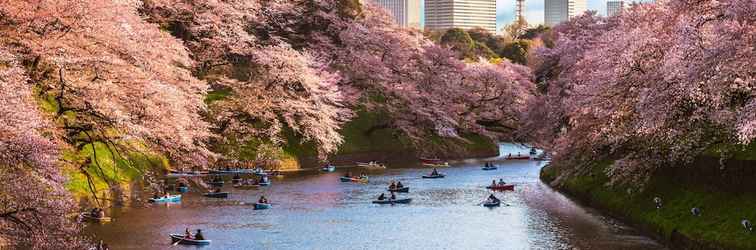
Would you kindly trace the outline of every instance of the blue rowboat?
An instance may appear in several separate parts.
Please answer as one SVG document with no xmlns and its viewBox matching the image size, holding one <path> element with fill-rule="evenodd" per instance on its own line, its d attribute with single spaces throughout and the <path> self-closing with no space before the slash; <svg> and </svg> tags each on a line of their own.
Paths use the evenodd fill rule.
<svg viewBox="0 0 756 250">
<path fill-rule="evenodd" d="M 336 170 L 335 166 L 331 165 L 327 165 L 329 166 L 325 166 L 320 169 L 320 171 L 325 172 L 334 172 Z"/>
<path fill-rule="evenodd" d="M 400 199 L 392 200 L 388 199 L 384 200 L 376 200 L 372 201 L 372 203 L 377 204 L 406 204 L 410 203 L 412 199 L 410 198 L 406 198 L 404 199 Z"/>
<path fill-rule="evenodd" d="M 500 206 L 501 201 L 499 200 L 497 200 L 493 202 L 486 202 L 482 205 L 485 207 L 496 207 Z"/>
<path fill-rule="evenodd" d="M 152 203 L 157 203 L 176 202 L 180 202 L 181 200 L 181 195 L 172 195 L 172 196 L 156 198 L 150 198 L 148 201 Z"/>
<path fill-rule="evenodd" d="M 387 189 L 388 191 L 393 192 L 404 193 L 408 193 L 409 191 L 409 187 L 401 187 L 403 188 L 398 188 L 390 189 L 392 188 Z"/>
<path fill-rule="evenodd" d="M 351 182 L 352 180 L 352 178 L 350 177 L 342 177 L 344 176 L 340 177 L 341 182 Z"/>
<path fill-rule="evenodd" d="M 254 205 L 254 209 L 257 210 L 269 209 L 272 208 L 272 205 L 268 203 L 255 203 Z"/>
<path fill-rule="evenodd" d="M 197 240 L 185 238 L 184 235 L 178 234 L 170 234 L 171 239 L 173 244 L 174 243 L 178 242 L 178 244 L 191 245 L 209 245 L 211 242 L 211 240 Z"/>
<path fill-rule="evenodd" d="M 185 193 L 189 191 L 189 187 L 187 186 L 180 186 L 179 188 L 178 186 L 176 190 L 181 193 Z"/>
<path fill-rule="evenodd" d="M 482 170 L 496 170 L 497 168 L 496 166 L 492 165 L 488 167 L 483 167 Z"/>
<path fill-rule="evenodd" d="M 446 176 L 443 174 L 439 174 L 435 175 L 423 175 L 422 178 L 431 179 L 439 178 L 443 178 Z"/>
<path fill-rule="evenodd" d="M 213 198 L 227 198 L 229 194 L 229 192 L 210 192 L 212 193 L 207 193 L 203 194 L 203 196 Z"/>
</svg>

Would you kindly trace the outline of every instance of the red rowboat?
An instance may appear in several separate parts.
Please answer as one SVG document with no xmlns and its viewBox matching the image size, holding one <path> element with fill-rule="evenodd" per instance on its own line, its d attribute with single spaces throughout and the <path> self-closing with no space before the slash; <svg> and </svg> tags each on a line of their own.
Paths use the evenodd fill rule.
<svg viewBox="0 0 756 250">
<path fill-rule="evenodd" d="M 509 190 L 510 191 L 514 191 L 514 185 L 512 184 L 507 184 L 503 185 L 488 186 L 485 188 L 490 189 L 496 191 L 505 191 Z"/>
</svg>

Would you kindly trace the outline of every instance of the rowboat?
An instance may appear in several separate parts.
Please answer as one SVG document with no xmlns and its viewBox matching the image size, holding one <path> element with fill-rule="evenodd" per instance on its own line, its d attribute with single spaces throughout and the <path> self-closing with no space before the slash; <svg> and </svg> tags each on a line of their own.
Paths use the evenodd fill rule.
<svg viewBox="0 0 756 250">
<path fill-rule="evenodd" d="M 404 199 L 397 199 L 393 200 L 389 199 L 383 200 L 376 200 L 372 201 L 372 203 L 377 204 L 406 204 L 410 203 L 412 199 L 410 198 L 406 198 Z"/>
<path fill-rule="evenodd" d="M 483 167 L 482 170 L 487 170 L 485 171 L 491 170 L 495 170 L 498 168 L 494 165 L 490 165 L 490 166 Z"/>
<path fill-rule="evenodd" d="M 386 189 L 391 192 L 408 193 L 409 191 L 409 187 L 401 187 L 403 188 L 398 188 L 390 189 L 392 188 Z"/>
<path fill-rule="evenodd" d="M 174 243 L 178 242 L 178 244 L 191 245 L 207 245 L 211 243 L 211 240 L 198 240 L 185 238 L 185 236 L 180 234 L 170 234 L 171 240 L 172 238 L 172 243 Z"/>
<path fill-rule="evenodd" d="M 483 203 L 483 206 L 486 207 L 496 207 L 500 206 L 501 201 L 500 200 L 496 200 L 492 202 L 489 202 L 487 201 Z"/>
<path fill-rule="evenodd" d="M 514 155 L 509 155 L 505 157 L 505 159 L 510 160 L 529 160 L 530 158 L 530 156 L 528 155 L 518 155 L 512 156 Z"/>
<path fill-rule="evenodd" d="M 439 174 L 435 175 L 423 175 L 422 178 L 431 179 L 439 178 L 443 178 L 446 176 L 443 174 Z"/>
<path fill-rule="evenodd" d="M 207 193 L 203 194 L 203 196 L 213 198 L 227 198 L 229 194 L 229 192 L 209 192 L 211 193 Z"/>
<path fill-rule="evenodd" d="M 244 184 L 238 183 L 233 185 L 234 188 L 243 189 L 251 189 L 258 188 L 261 186 L 258 184 Z"/>
<path fill-rule="evenodd" d="M 322 167 L 320 170 L 320 171 L 325 172 L 334 172 L 336 170 L 335 166 L 331 165 L 329 165 Z"/>
<path fill-rule="evenodd" d="M 185 193 L 188 192 L 189 188 L 188 186 L 180 186 L 176 188 L 176 191 L 181 193 Z"/>
<path fill-rule="evenodd" d="M 97 222 L 98 223 L 111 222 L 113 218 L 109 217 L 98 217 L 92 216 L 92 214 L 88 212 L 82 212 L 80 215 L 81 221 Z"/>
<path fill-rule="evenodd" d="M 180 202 L 182 196 L 180 195 L 169 195 L 168 197 L 150 198 L 148 201 L 152 203 L 157 203 L 176 202 Z"/>
<path fill-rule="evenodd" d="M 355 182 L 366 183 L 368 182 L 368 178 L 367 177 L 357 178 L 351 177 L 347 177 L 341 176 L 343 177 L 340 177 L 341 182 Z"/>
<path fill-rule="evenodd" d="M 386 167 L 386 166 L 377 162 L 373 161 L 366 163 L 362 162 L 358 162 L 356 163 L 358 167 L 362 167 L 374 169 L 385 169 Z"/>
<path fill-rule="evenodd" d="M 488 186 L 485 188 L 490 189 L 496 191 L 505 191 L 507 190 L 514 191 L 514 185 L 512 184 L 506 184 L 504 185 L 500 185 Z"/>
<path fill-rule="evenodd" d="M 255 203 L 254 205 L 254 209 L 257 210 L 269 209 L 273 207 L 272 206 L 270 203 Z"/>
</svg>

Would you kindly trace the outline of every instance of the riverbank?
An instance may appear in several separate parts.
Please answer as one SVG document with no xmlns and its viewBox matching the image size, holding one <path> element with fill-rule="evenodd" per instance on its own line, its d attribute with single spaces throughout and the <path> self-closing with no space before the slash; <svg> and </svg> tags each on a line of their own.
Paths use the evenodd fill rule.
<svg viewBox="0 0 756 250">
<path fill-rule="evenodd" d="M 637 193 L 632 193 L 627 187 L 610 187 L 606 185 L 609 180 L 604 171 L 613 162 L 605 161 L 590 163 L 590 174 L 569 177 L 556 186 L 553 181 L 559 176 L 559 167 L 555 165 L 544 167 L 541 172 L 541 179 L 555 188 L 577 199 L 587 205 L 600 209 L 653 235 L 673 249 L 756 249 L 756 233 L 747 232 L 740 223 L 743 218 L 756 222 L 756 190 L 754 185 L 756 178 L 756 161 L 737 159 L 729 160 L 721 167 L 717 158 L 703 156 L 688 166 L 677 168 L 668 168 L 653 175 L 645 189 Z M 663 201 L 662 209 L 656 209 L 652 198 L 659 196 Z M 701 216 L 693 216 L 690 210 L 697 206 L 701 211 Z"/>
</svg>

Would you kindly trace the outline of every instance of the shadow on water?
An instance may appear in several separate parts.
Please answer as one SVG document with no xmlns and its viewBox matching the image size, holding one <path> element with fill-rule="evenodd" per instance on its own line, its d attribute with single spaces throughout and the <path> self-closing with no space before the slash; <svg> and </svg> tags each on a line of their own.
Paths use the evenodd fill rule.
<svg viewBox="0 0 756 250">
<path fill-rule="evenodd" d="M 214 200 L 190 191 L 180 204 L 113 209 L 112 213 L 116 221 L 108 224 L 87 226 L 87 231 L 98 239 L 103 239 L 115 249 L 164 249 L 171 247 L 168 233 L 181 232 L 187 227 L 194 229 L 200 228 L 213 243 L 202 249 L 664 249 L 661 245 L 630 228 L 591 209 L 582 207 L 544 184 L 537 178 L 544 162 L 521 160 L 507 160 L 497 157 L 488 159 L 474 159 L 452 162 L 452 167 L 438 169 L 448 177 L 441 179 L 421 179 L 421 175 L 428 173 L 431 169 L 418 166 L 406 166 L 379 171 L 369 171 L 370 184 L 341 183 L 338 178 L 345 172 L 321 173 L 314 172 L 291 174 L 280 180 L 275 180 L 272 186 L 255 190 L 235 190 L 227 186 L 232 193 L 227 200 Z M 410 187 L 410 193 L 397 196 L 413 198 L 411 205 L 371 205 L 372 200 L 380 194 L 392 180 L 398 180 Z M 500 178 L 516 185 L 514 192 L 495 193 L 507 205 L 490 209 L 478 205 L 491 193 L 483 187 Z M 261 195 L 268 197 L 275 204 L 271 210 L 254 210 L 252 205 Z M 511 144 L 501 144 L 501 154 L 529 152 L 529 148 Z M 481 171 L 482 164 L 487 161 L 493 161 L 500 168 L 492 171 Z M 181 245 L 173 248 L 194 248 Z"/>
</svg>

